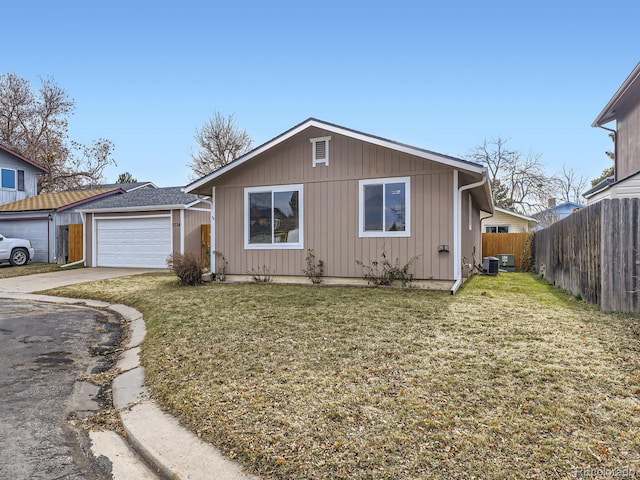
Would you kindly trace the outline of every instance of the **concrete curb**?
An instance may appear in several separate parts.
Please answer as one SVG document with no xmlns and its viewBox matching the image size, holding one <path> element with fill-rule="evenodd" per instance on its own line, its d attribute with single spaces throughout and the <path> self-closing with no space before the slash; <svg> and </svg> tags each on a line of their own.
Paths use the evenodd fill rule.
<svg viewBox="0 0 640 480">
<path fill-rule="evenodd" d="M 118 412 L 127 436 L 126 440 L 131 447 L 165 478 L 175 480 L 245 480 L 249 479 L 258 480 L 256 476 L 246 474 L 238 464 L 224 457 L 218 449 L 203 441 L 180 425 L 177 420 L 164 412 L 149 398 L 149 394 L 144 382 L 144 369 L 139 362 L 140 346 L 146 334 L 146 328 L 142 314 L 136 310 L 124 305 L 80 299 L 31 294 L 0 292 L 0 298 L 4 298 L 86 306 L 100 308 L 108 308 L 121 315 L 130 326 L 131 338 L 117 365 L 124 372 L 112 382 L 113 403 Z M 92 438 L 100 437 L 92 434 Z"/>
</svg>

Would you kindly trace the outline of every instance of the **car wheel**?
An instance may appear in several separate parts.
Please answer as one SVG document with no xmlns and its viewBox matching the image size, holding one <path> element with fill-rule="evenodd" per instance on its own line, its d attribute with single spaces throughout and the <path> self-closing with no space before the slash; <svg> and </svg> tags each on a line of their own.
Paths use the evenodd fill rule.
<svg viewBox="0 0 640 480">
<path fill-rule="evenodd" d="M 17 248 L 12 251 L 10 258 L 10 262 L 12 266 L 22 266 L 27 264 L 29 259 L 29 254 L 25 249 Z"/>
</svg>

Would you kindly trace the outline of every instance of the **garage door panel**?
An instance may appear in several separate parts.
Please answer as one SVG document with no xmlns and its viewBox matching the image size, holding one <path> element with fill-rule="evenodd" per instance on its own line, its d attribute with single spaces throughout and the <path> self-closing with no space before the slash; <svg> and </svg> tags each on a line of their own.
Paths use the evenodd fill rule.
<svg viewBox="0 0 640 480">
<path fill-rule="evenodd" d="M 156 217 L 150 218 L 98 219 L 96 223 L 97 234 L 96 239 L 96 266 L 125 267 L 167 268 L 167 258 L 171 253 L 171 237 L 172 233 L 170 217 Z"/>
<path fill-rule="evenodd" d="M 32 261 L 45 263 L 49 261 L 48 234 L 48 220 L 0 220 L 0 233 L 6 237 L 15 238 L 23 238 L 31 241 L 35 251 L 35 255 Z"/>
</svg>

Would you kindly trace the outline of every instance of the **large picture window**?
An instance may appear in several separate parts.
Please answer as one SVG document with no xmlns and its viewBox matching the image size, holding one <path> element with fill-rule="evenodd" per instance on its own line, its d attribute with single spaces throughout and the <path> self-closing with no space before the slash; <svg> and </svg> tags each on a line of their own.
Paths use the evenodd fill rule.
<svg viewBox="0 0 640 480">
<path fill-rule="evenodd" d="M 302 185 L 287 185 L 288 186 L 253 187 L 245 189 L 245 248 L 252 249 L 303 249 L 303 190 Z"/>
<path fill-rule="evenodd" d="M 364 180 L 359 181 L 359 227 L 360 237 L 391 237 L 395 236 L 404 237 L 410 236 L 410 177 L 405 177 Z"/>
</svg>

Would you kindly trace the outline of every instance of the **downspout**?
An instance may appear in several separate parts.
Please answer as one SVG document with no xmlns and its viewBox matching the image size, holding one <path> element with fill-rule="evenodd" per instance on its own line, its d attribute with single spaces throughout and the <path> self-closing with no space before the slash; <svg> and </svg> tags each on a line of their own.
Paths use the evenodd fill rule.
<svg viewBox="0 0 640 480">
<path fill-rule="evenodd" d="M 74 266 L 85 262 L 86 250 L 86 238 L 85 219 L 85 215 L 84 213 L 80 213 L 83 227 L 83 258 L 80 260 L 60 266 L 60 268 L 64 268 Z"/>
<path fill-rule="evenodd" d="M 462 283 L 462 276 L 461 255 L 462 251 L 461 230 L 461 222 L 462 214 L 461 209 L 463 192 L 484 185 L 487 181 L 487 174 L 485 170 L 480 181 L 460 187 L 458 187 L 458 171 L 454 169 L 454 257 L 454 284 L 451 289 L 451 295 L 455 294 Z"/>
</svg>

